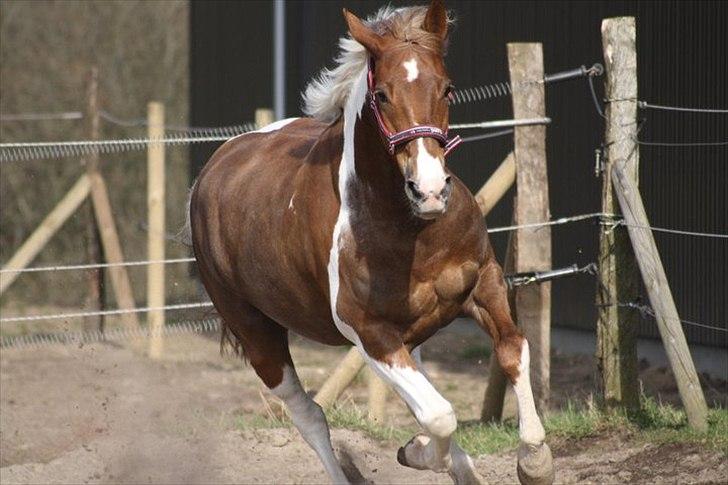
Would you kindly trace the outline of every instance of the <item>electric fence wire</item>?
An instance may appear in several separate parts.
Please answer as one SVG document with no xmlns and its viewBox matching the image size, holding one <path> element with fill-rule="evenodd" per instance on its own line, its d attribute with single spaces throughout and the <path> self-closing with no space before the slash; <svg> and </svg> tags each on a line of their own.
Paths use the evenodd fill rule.
<svg viewBox="0 0 728 485">
<path fill-rule="evenodd" d="M 240 125 L 228 126 L 181 132 L 157 139 L 143 138 L 54 142 L 4 143 L 0 144 L 0 163 L 45 159 L 58 159 L 72 157 L 79 157 L 94 154 L 109 154 L 143 150 L 154 144 L 163 144 L 169 146 L 184 145 L 198 143 L 226 141 L 231 138 L 254 130 L 256 126 L 252 123 L 247 123 Z"/>
<path fill-rule="evenodd" d="M 51 314 L 9 317 L 4 317 L 0 318 L 0 323 L 14 323 L 38 321 L 49 320 L 64 319 L 83 318 L 97 316 L 107 316 L 137 313 L 144 313 L 158 311 L 167 311 L 189 309 L 209 307 L 214 305 L 210 302 L 198 302 L 194 303 L 189 303 L 168 305 L 160 307 L 140 307 L 128 309 L 120 309 L 96 311 Z"/>
<path fill-rule="evenodd" d="M 637 101 L 639 108 L 644 109 L 663 110 L 667 111 L 686 112 L 698 113 L 715 114 L 728 114 L 728 109 L 706 108 L 679 107 L 671 106 L 659 105 L 651 103 L 644 101 Z"/>
<path fill-rule="evenodd" d="M 5 335 L 0 337 L 0 348 L 4 349 L 13 348 L 34 348 L 51 345 L 79 345 L 101 342 L 112 341 L 116 342 L 150 337 L 152 333 L 150 328 L 118 328 L 90 331 L 78 331 L 16 335 Z M 185 334 L 197 334 L 214 333 L 219 331 L 221 322 L 219 318 L 208 318 L 197 320 L 185 320 L 166 324 L 158 333 L 163 336 L 173 336 Z"/>
<path fill-rule="evenodd" d="M 634 302 L 628 303 L 619 302 L 615 303 L 596 305 L 600 307 L 611 306 L 634 309 L 638 311 L 643 318 L 650 317 L 654 319 L 658 318 L 654 310 L 648 305 L 641 304 Z M 728 324 L 723 327 L 715 325 L 706 324 L 680 318 L 674 319 L 681 322 L 682 324 L 720 332 L 724 333 L 728 333 Z M 670 318 L 669 316 L 664 318 Z"/>
<path fill-rule="evenodd" d="M 117 267 L 126 267 L 143 266 L 155 264 L 169 264 L 191 262 L 195 262 L 196 258 L 191 257 L 187 258 L 178 258 L 159 260 L 147 260 L 112 263 L 85 264 L 59 265 L 35 267 L 16 269 L 0 269 L 0 274 L 23 273 L 60 271 L 75 270 L 82 270 L 97 269 Z"/>
</svg>

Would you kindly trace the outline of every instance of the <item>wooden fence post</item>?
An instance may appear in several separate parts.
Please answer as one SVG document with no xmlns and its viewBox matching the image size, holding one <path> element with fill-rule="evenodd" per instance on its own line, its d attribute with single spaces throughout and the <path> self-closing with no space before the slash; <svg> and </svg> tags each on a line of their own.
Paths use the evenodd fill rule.
<svg viewBox="0 0 728 485">
<path fill-rule="evenodd" d="M 542 125 L 516 126 L 514 130 L 514 152 L 516 167 L 517 204 L 516 219 L 517 224 L 547 222 L 550 218 L 545 143 L 546 127 Z M 550 282 L 534 285 L 528 285 L 515 289 L 515 300 L 519 324 L 530 344 L 530 369 L 536 407 L 541 412 L 546 411 L 550 390 L 550 318 L 551 302 Z M 512 93 L 514 119 L 545 118 L 545 95 L 542 80 L 544 75 L 542 45 L 538 43 L 508 43 L 508 53 L 511 84 L 518 87 Z M 520 229 L 516 231 L 515 272 L 551 270 L 551 233 L 549 227 Z"/>
<path fill-rule="evenodd" d="M 266 108 L 258 108 L 255 112 L 255 119 L 256 129 L 260 129 L 274 122 L 274 113 L 272 109 Z"/>
<path fill-rule="evenodd" d="M 633 410 L 640 408 L 639 397 L 635 335 L 640 318 L 640 314 L 632 309 L 615 306 L 615 302 L 633 302 L 639 295 L 639 283 L 634 255 L 630 246 L 628 234 L 603 225 L 600 232 L 599 255 L 599 269 L 596 300 L 598 312 L 597 327 L 597 348 L 596 352 L 601 378 L 600 386 L 606 407 Z M 621 17 L 602 21 L 602 37 L 606 70 L 605 83 L 605 96 L 611 100 L 606 107 L 605 154 L 606 167 L 602 175 L 602 212 L 606 214 L 618 214 L 619 210 L 612 186 L 612 167 L 622 162 L 633 180 L 638 181 L 639 149 L 635 141 L 637 134 L 637 70 L 635 21 L 633 17 Z"/>
<path fill-rule="evenodd" d="M 163 143 L 150 142 L 148 149 L 147 165 L 148 173 L 148 222 L 149 226 L 148 237 L 148 259 L 154 261 L 165 260 L 165 147 Z M 147 271 L 147 303 L 149 307 L 157 308 L 165 306 L 165 263 L 148 264 Z M 151 358 L 156 359 L 161 358 L 163 347 L 162 332 L 165 322 L 165 310 L 151 310 L 148 315 L 148 324 L 150 333 L 149 354 Z M 158 102 L 149 102 L 148 107 L 148 139 L 164 139 L 164 106 Z"/>
<path fill-rule="evenodd" d="M 87 133 L 90 140 L 99 140 L 98 84 L 98 70 L 95 65 L 89 72 L 86 93 L 87 97 L 86 114 Z M 103 261 L 103 252 L 99 230 L 99 225 L 94 212 L 93 201 L 89 199 L 86 220 L 85 246 L 88 264 L 97 264 Z M 88 269 L 86 274 L 87 282 L 87 294 L 84 307 L 89 311 L 99 311 L 105 309 L 104 286 L 104 272 L 102 268 Z M 81 162 L 85 167 L 90 180 L 98 171 L 99 157 L 97 153 L 91 153 L 83 158 Z M 84 317 L 83 327 L 85 331 L 103 330 L 104 316 L 99 316 Z"/>
</svg>

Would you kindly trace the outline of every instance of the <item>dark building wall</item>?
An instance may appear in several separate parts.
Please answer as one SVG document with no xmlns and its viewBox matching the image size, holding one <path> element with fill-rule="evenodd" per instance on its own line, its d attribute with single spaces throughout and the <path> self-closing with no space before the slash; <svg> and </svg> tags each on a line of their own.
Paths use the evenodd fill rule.
<svg viewBox="0 0 728 485">
<path fill-rule="evenodd" d="M 448 67 L 457 86 L 465 87 L 508 80 L 506 42 L 543 42 L 546 73 L 550 73 L 602 61 L 600 25 L 603 18 L 624 15 L 637 16 L 640 98 L 661 105 L 728 107 L 728 64 L 726 58 L 728 6 L 723 2 L 515 1 L 449 1 L 459 21 L 451 37 Z M 238 2 L 193 2 L 191 18 L 192 118 L 194 125 L 223 125 L 252 120 L 255 107 L 272 106 L 272 3 L 261 1 Z M 640 184 L 652 225 L 710 232 L 728 233 L 728 147 L 683 148 L 641 147 Z M 554 217 L 599 211 L 601 181 L 593 176 L 594 150 L 601 142 L 604 127 L 594 108 L 585 81 L 572 81 L 547 88 L 547 113 L 553 120 L 547 134 L 551 212 Z M 728 326 L 728 242 L 722 240 L 655 234 L 681 317 L 724 327 Z M 337 50 L 336 41 L 346 31 L 340 8 L 345 7 L 363 17 L 381 7 L 382 1 L 287 1 L 287 115 L 300 115 L 300 93 L 319 68 L 329 65 Z M 646 120 L 640 138 L 658 141 L 707 141 L 728 139 L 728 116 L 641 111 Z M 553 282 L 553 321 L 558 325 L 594 329 L 594 280 L 584 275 Z M 475 191 L 513 147 L 511 137 L 466 144 L 447 159 L 451 169 Z M 596 260 L 598 226 L 586 222 L 553 228 L 553 266 L 585 264 Z M 452 108 L 451 120 L 459 122 L 512 117 L 509 97 Z M 692 342 L 726 346 L 726 333 L 689 326 L 685 328 Z M 510 196 L 487 217 L 490 226 L 508 225 L 511 217 Z M 214 147 L 199 147 L 193 152 L 196 171 Z M 498 254 L 503 254 L 507 235 L 492 235 Z M 653 321 L 646 321 L 640 330 L 643 335 L 657 335 Z"/>
</svg>

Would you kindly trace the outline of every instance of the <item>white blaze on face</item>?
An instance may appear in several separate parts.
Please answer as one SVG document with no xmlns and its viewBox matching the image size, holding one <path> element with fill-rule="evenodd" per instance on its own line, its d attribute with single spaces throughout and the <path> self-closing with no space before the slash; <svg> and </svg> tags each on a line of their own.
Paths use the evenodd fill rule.
<svg viewBox="0 0 728 485">
<path fill-rule="evenodd" d="M 412 58 L 410 60 L 403 62 L 403 66 L 406 71 L 406 79 L 409 83 L 417 79 L 419 74 L 418 67 L 416 59 Z"/>
<path fill-rule="evenodd" d="M 417 157 L 416 161 L 417 173 L 417 183 L 420 191 L 427 195 L 431 194 L 439 195 L 445 185 L 446 175 L 442 163 L 439 158 L 433 157 L 427 150 L 421 137 L 417 141 Z"/>
</svg>

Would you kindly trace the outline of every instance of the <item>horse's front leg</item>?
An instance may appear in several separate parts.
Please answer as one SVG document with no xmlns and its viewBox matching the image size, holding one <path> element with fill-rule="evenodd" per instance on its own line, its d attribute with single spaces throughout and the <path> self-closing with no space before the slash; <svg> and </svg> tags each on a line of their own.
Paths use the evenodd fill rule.
<svg viewBox="0 0 728 485">
<path fill-rule="evenodd" d="M 481 269 L 478 282 L 464 308 L 492 338 L 499 363 L 509 380 L 516 395 L 518 408 L 520 441 L 517 470 L 520 481 L 524 484 L 553 484 L 554 476 L 551 451 L 545 441 L 545 432 L 540 419 L 536 411 L 529 374 L 530 359 L 528 342 L 513 322 L 507 297 L 507 291 L 503 278 L 502 270 L 494 258 L 490 258 L 486 265 Z"/>
<path fill-rule="evenodd" d="M 450 403 L 441 396 L 421 371 L 405 346 L 399 344 L 390 350 L 381 352 L 381 333 L 377 342 L 365 342 L 359 346 L 365 359 L 375 372 L 391 385 L 405 402 L 424 431 L 416 436 L 399 450 L 397 458 L 401 464 L 418 469 L 427 469 L 437 472 L 448 472 L 455 482 L 459 484 L 480 483 L 471 459 L 452 439 L 457 423 L 455 414 Z"/>
</svg>

